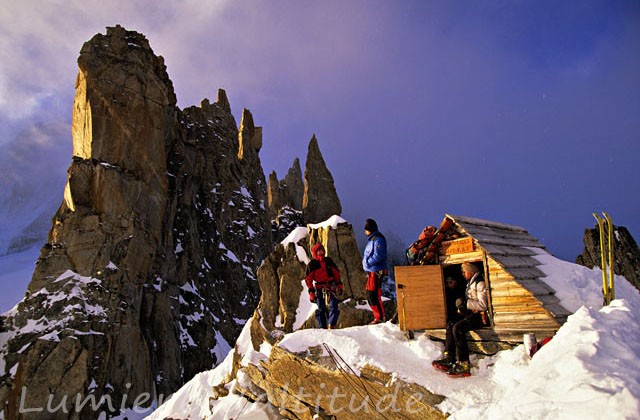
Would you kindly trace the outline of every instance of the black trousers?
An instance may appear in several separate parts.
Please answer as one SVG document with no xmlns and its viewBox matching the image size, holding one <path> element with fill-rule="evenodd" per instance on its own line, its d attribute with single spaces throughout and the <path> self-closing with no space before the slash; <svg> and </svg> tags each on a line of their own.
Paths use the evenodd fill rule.
<svg viewBox="0 0 640 420">
<path fill-rule="evenodd" d="M 469 361 L 469 349 L 465 334 L 469 331 L 477 329 L 482 327 L 482 319 L 480 313 L 474 313 L 470 312 L 461 320 L 454 322 L 448 322 L 446 330 L 446 350 L 448 354 L 449 360 L 453 362 L 458 361 Z"/>
</svg>

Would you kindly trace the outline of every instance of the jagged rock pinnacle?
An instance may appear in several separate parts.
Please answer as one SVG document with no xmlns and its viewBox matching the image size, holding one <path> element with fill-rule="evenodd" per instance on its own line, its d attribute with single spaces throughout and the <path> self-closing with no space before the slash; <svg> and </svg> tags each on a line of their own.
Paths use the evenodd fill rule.
<svg viewBox="0 0 640 420">
<path fill-rule="evenodd" d="M 317 223 L 325 220 L 334 215 L 340 215 L 342 211 L 341 204 L 336 191 L 333 178 L 325 163 L 319 148 L 317 139 L 314 133 L 309 143 L 304 175 L 305 185 L 302 207 L 304 219 L 306 223 Z"/>
<path fill-rule="evenodd" d="M 89 403 L 77 414 L 71 405 L 77 398 L 109 396 L 114 408 L 129 408 L 134 401 L 126 395 L 170 395 L 195 374 L 220 363 L 258 303 L 260 290 L 254 272 L 272 247 L 271 228 L 266 209 L 266 184 L 258 153 L 262 144 L 260 127 L 255 127 L 250 113 L 244 110 L 240 133 L 223 90 L 214 104 L 204 99 L 200 107 L 177 109 L 175 95 L 162 58 L 155 56 L 144 35 L 116 26 L 84 43 L 80 54 L 72 123 L 74 151 L 63 203 L 54 218 L 47 244 L 42 249 L 25 298 L 12 313 L 0 319 L 3 331 L 12 331 L 11 339 L 0 344 L 0 357 L 4 358 L 6 372 L 0 372 L 0 402 L 8 401 L 6 418 L 17 418 L 18 404 L 45 408 L 50 395 L 62 404 L 57 417 L 98 418 Z M 28 390 L 22 402 L 21 389 Z"/>
</svg>

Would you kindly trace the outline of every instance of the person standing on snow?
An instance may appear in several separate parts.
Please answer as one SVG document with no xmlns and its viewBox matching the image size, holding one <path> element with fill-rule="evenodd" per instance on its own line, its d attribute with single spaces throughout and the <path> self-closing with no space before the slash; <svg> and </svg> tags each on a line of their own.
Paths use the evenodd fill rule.
<svg viewBox="0 0 640 420">
<path fill-rule="evenodd" d="M 483 327 L 482 314 L 488 309 L 486 285 L 478 267 L 471 263 L 463 263 L 461 268 L 463 276 L 467 282 L 465 294 L 465 299 L 457 299 L 456 306 L 463 319 L 448 323 L 446 330 L 446 348 L 445 357 L 432 362 L 433 367 L 439 370 L 446 371 L 450 377 L 463 377 L 470 376 L 469 350 L 466 336 L 466 332 Z"/>
<path fill-rule="evenodd" d="M 338 296 L 342 294 L 343 290 L 343 285 L 340 278 L 340 272 L 336 265 L 331 258 L 325 256 L 325 247 L 320 243 L 316 243 L 312 249 L 312 254 L 313 258 L 307 266 L 305 279 L 309 292 L 310 302 L 317 303 L 318 307 L 315 315 L 319 327 L 325 329 L 333 329 L 337 325 L 340 312 L 338 306 Z M 327 321 L 327 303 L 329 306 L 329 316 Z"/>
<path fill-rule="evenodd" d="M 366 219 L 364 229 L 365 233 L 368 237 L 368 241 L 365 248 L 362 262 L 363 268 L 367 275 L 366 289 L 368 302 L 372 310 L 374 318 L 371 324 L 377 324 L 384 321 L 385 316 L 382 301 L 382 282 L 384 277 L 388 275 L 387 266 L 387 246 L 385 237 L 378 230 L 377 223 L 372 219 Z"/>
</svg>

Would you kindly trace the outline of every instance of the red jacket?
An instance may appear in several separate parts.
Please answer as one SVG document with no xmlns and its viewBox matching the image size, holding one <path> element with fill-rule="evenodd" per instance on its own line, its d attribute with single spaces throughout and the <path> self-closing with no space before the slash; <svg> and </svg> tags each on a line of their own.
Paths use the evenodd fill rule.
<svg viewBox="0 0 640 420">
<path fill-rule="evenodd" d="M 327 257 L 319 257 L 317 254 L 318 249 L 323 245 L 319 244 L 315 244 L 312 250 L 312 254 L 314 259 L 309 262 L 305 279 L 307 286 L 310 290 L 319 288 L 332 289 L 342 284 L 340 278 L 340 272 L 331 258 Z"/>
</svg>

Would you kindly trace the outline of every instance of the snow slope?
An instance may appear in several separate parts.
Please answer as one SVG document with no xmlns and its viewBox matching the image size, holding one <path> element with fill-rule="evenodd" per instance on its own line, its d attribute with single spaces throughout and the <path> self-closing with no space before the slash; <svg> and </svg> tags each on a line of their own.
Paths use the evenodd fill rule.
<svg viewBox="0 0 640 420">
<path fill-rule="evenodd" d="M 495 419 L 546 418 L 560 419 L 637 418 L 640 411 L 640 337 L 636 333 L 640 328 L 640 293 L 622 277 L 616 276 L 616 300 L 602 308 L 601 271 L 560 260 L 539 249 L 532 249 L 539 253 L 536 257 L 542 264 L 538 267 L 548 276 L 543 280 L 554 288 L 563 305 L 574 313 L 551 341 L 531 359 L 525 353 L 523 346 L 485 358 L 473 357 L 473 376 L 465 379 L 452 379 L 430 367 L 430 362 L 441 355 L 443 345 L 422 336 L 408 342 L 397 326 L 389 323 L 330 331 L 324 330 L 300 330 L 286 336 L 278 345 L 295 352 L 323 342 L 340 355 L 356 371 L 367 363 L 394 374 L 400 379 L 418 384 L 447 398 L 439 407 L 454 419 Z M 213 394 L 212 387 L 222 382 L 231 369 L 232 352 L 215 370 L 200 373 L 170 398 L 163 398 L 160 402 L 167 401 L 147 418 L 158 419 L 168 417 L 202 419 L 244 418 L 249 419 L 268 419 L 279 418 L 273 408 L 257 403 L 248 403 L 246 399 L 232 394 L 209 402 Z M 40 249 L 35 247 L 26 252 L 0 257 L 0 285 L 4 292 L 0 298 L 1 312 L 8 310 L 22 298 Z M 236 343 L 244 365 L 268 358 L 271 348 L 265 344 L 258 353 L 250 345 L 249 322 Z M 298 319 L 304 319 L 316 309 L 301 295 Z M 139 419 L 148 414 L 148 410 L 129 410 L 120 418 Z M 284 242 L 297 242 L 306 235 L 306 228 L 301 228 L 294 231 Z M 231 389 L 236 380 L 243 381 L 244 377 L 240 376 L 225 387 Z M 304 262 L 307 254 L 300 248 L 299 257 Z M 343 219 L 331 219 L 329 225 L 340 223 Z"/>
<path fill-rule="evenodd" d="M 608 307 L 602 307 L 601 284 L 601 270 L 584 267 L 560 260 L 538 249 L 537 259 L 543 264 L 539 267 L 547 276 L 544 280 L 557 291 L 557 295 L 567 309 L 575 311 L 552 340 L 530 359 L 522 345 L 512 350 L 503 351 L 491 357 L 480 358 L 472 355 L 473 376 L 462 379 L 453 379 L 431 368 L 430 362 L 441 355 L 444 346 L 423 336 L 408 342 L 397 326 L 389 323 L 330 331 L 317 329 L 297 331 L 284 337 L 279 345 L 294 352 L 323 342 L 337 352 L 355 371 L 368 364 L 396 374 L 398 378 L 418 384 L 447 398 L 438 408 L 455 419 L 637 419 L 640 411 L 640 338 L 636 333 L 640 328 L 640 293 L 622 277 L 616 276 L 616 299 Z M 230 370 L 230 355 L 222 365 L 211 371 L 200 374 L 174 395 L 148 418 L 157 419 L 168 417 L 199 419 L 257 419 L 278 418 L 270 407 L 258 403 L 252 404 L 234 394 L 209 402 L 213 389 Z M 249 322 L 237 343 L 245 365 L 269 357 L 270 347 L 254 353 L 249 343 Z M 226 387 L 231 389 L 235 380 Z M 236 380 L 243 380 L 241 374 Z"/>
</svg>

